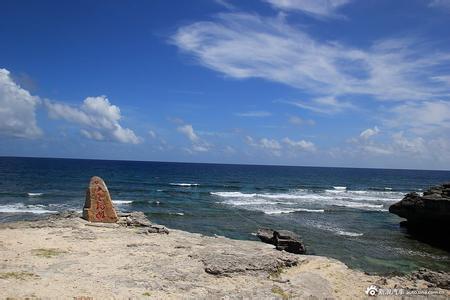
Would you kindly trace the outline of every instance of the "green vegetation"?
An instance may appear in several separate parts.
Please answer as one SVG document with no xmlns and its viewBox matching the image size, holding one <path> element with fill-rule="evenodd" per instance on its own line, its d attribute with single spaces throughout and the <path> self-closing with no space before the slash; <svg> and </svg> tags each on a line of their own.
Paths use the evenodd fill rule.
<svg viewBox="0 0 450 300">
<path fill-rule="evenodd" d="M 32 251 L 35 256 L 46 257 L 44 258 L 49 258 L 60 255 L 61 254 L 66 253 L 66 251 L 54 248 L 42 248 L 38 249 L 33 249 Z"/>
<path fill-rule="evenodd" d="M 151 295 L 151 293 L 149 292 L 145 292 L 141 295 L 150 297 Z"/>
<path fill-rule="evenodd" d="M 271 290 L 273 294 L 275 294 L 279 296 L 284 300 L 286 300 L 290 299 L 290 294 L 285 292 L 284 290 L 277 286 L 273 286 Z"/>
<path fill-rule="evenodd" d="M 0 279 L 10 279 L 23 280 L 30 279 L 39 278 L 39 276 L 33 273 L 28 272 L 24 271 L 20 271 L 16 272 L 1 272 L 0 275 Z"/>
</svg>

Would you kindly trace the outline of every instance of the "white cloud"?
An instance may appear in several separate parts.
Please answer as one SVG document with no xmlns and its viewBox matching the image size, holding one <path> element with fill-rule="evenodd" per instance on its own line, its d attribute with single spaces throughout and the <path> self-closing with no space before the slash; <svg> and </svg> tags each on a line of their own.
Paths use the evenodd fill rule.
<svg viewBox="0 0 450 300">
<path fill-rule="evenodd" d="M 210 150 L 211 149 L 211 145 L 207 142 L 199 137 L 199 136 L 195 131 L 192 125 L 190 124 L 185 124 L 178 127 L 177 130 L 179 132 L 186 136 L 190 141 L 192 143 L 191 148 L 186 148 L 186 151 L 192 154 L 192 153 L 199 152 L 206 152 Z"/>
<path fill-rule="evenodd" d="M 310 119 L 304 119 L 300 117 L 296 116 L 290 116 L 289 119 L 289 123 L 293 124 L 294 125 L 301 125 L 305 124 L 308 125 L 315 125 L 315 121 Z"/>
<path fill-rule="evenodd" d="M 192 125 L 188 124 L 180 126 L 176 129 L 181 133 L 184 134 L 191 142 L 195 143 L 199 141 L 199 137 L 198 136 L 195 132 Z"/>
<path fill-rule="evenodd" d="M 230 10 L 236 9 L 234 8 L 236 7 L 227 0 L 214 0 L 214 2 Z"/>
<path fill-rule="evenodd" d="M 291 138 L 286 137 L 280 141 L 275 139 L 263 138 L 256 140 L 250 136 L 246 136 L 246 143 L 251 146 L 267 151 L 275 156 L 281 156 L 282 152 L 284 149 L 283 144 L 287 146 L 291 150 L 299 151 L 304 152 L 315 152 L 317 149 L 313 142 L 302 140 L 296 141 L 289 139 Z"/>
<path fill-rule="evenodd" d="M 38 126 L 36 120 L 36 115 L 35 111 L 37 106 L 40 102 L 39 98 L 31 95 L 28 91 L 22 88 L 13 81 L 9 71 L 5 69 L 0 69 L 0 135 L 10 136 L 24 138 L 35 138 L 42 135 L 42 131 Z"/>
<path fill-rule="evenodd" d="M 236 116 L 243 117 L 267 117 L 273 115 L 269 112 L 265 111 L 249 111 L 247 112 L 235 113 Z"/>
<path fill-rule="evenodd" d="M 344 5 L 350 2 L 350 0 L 263 0 L 269 3 L 275 8 L 287 11 L 295 10 L 300 11 L 317 16 L 321 16 L 322 17 L 335 15 L 335 11 Z"/>
<path fill-rule="evenodd" d="M 393 154 L 393 151 L 391 149 L 384 147 L 386 146 L 380 145 L 368 144 L 366 145 L 362 145 L 362 149 L 364 153 L 368 153 L 378 155 L 389 155 Z"/>
<path fill-rule="evenodd" d="M 308 151 L 312 152 L 316 151 L 316 147 L 313 142 L 303 140 L 295 141 L 292 140 L 286 137 L 282 141 L 290 147 L 296 150 L 304 151 Z"/>
<path fill-rule="evenodd" d="M 450 9 L 450 0 L 431 0 L 429 4 L 430 7 L 434 7 L 441 8 Z"/>
<path fill-rule="evenodd" d="M 84 129 L 81 129 L 80 131 L 82 135 L 90 139 L 98 140 L 101 141 L 105 139 L 105 137 L 99 132 L 94 130 L 88 131 Z"/>
<path fill-rule="evenodd" d="M 433 79 L 437 76 L 449 76 L 450 55 L 431 48 L 427 43 L 420 43 L 412 39 L 389 39 L 374 41 L 371 46 L 363 49 L 354 48 L 335 41 L 322 41 L 314 39 L 299 27 L 290 26 L 283 17 L 267 18 L 255 14 L 237 13 L 219 14 L 215 20 L 207 22 L 198 22 L 180 27 L 171 41 L 186 53 L 194 56 L 200 64 L 230 77 L 239 79 L 252 78 L 259 78 L 288 85 L 308 93 L 317 99 L 334 99 L 338 101 L 341 97 L 351 95 L 367 95 L 379 100 L 403 101 L 410 100 L 436 99 L 449 96 L 450 83 Z M 333 103 L 322 103 L 324 107 Z"/>
<path fill-rule="evenodd" d="M 150 137 L 154 139 L 154 137 L 155 139 L 157 135 L 156 134 L 153 130 L 149 130 L 148 133 Z"/>
<path fill-rule="evenodd" d="M 424 138 L 410 134 L 407 136 L 404 131 L 393 132 L 390 136 L 386 137 L 383 141 L 377 142 L 370 138 L 381 133 L 381 132 L 376 125 L 375 127 L 364 130 L 359 136 L 359 138 L 350 139 L 350 142 L 353 144 L 349 152 L 358 152 L 377 155 L 391 155 L 399 157 L 411 159 L 418 156 L 424 159 L 431 158 L 434 149 L 429 146 L 429 142 L 434 141 L 431 137 L 427 142 Z"/>
<path fill-rule="evenodd" d="M 368 139 L 380 133 L 380 131 L 378 127 L 376 126 L 373 128 L 369 128 L 365 130 L 360 133 L 360 138 L 367 140 Z"/>
<path fill-rule="evenodd" d="M 342 112 L 348 110 L 357 110 L 356 106 L 351 103 L 347 101 L 340 101 L 333 97 L 323 97 L 319 98 L 312 99 L 309 104 L 305 101 L 278 101 L 296 106 L 300 108 L 312 111 L 317 113 L 330 114 L 334 114 Z"/>
<path fill-rule="evenodd" d="M 450 129 L 450 101 L 425 101 L 421 103 L 413 103 L 409 102 L 396 106 L 391 109 L 391 116 L 385 122 L 388 126 L 410 129 L 415 132 L 421 134 L 427 134 L 434 131 L 448 132 Z"/>
<path fill-rule="evenodd" d="M 70 106 L 66 104 L 48 101 L 43 101 L 51 118 L 58 119 L 62 119 L 80 125 L 84 127 L 81 132 L 83 136 L 91 139 L 100 140 L 111 140 L 123 143 L 139 144 L 142 140 L 130 129 L 122 127 L 119 122 L 122 116 L 119 107 L 111 104 L 105 95 L 98 97 L 87 97 L 84 101 L 80 108 Z"/>
<path fill-rule="evenodd" d="M 249 136 L 246 136 L 246 142 L 251 146 L 259 148 L 268 151 L 272 154 L 276 156 L 280 156 L 281 154 L 282 147 L 280 143 L 276 140 L 274 139 L 262 138 L 258 140 L 256 140 Z"/>
<path fill-rule="evenodd" d="M 392 135 L 393 146 L 395 151 L 398 152 L 402 153 L 421 154 L 425 154 L 428 150 L 426 146 L 425 140 L 421 137 L 408 138 L 404 136 L 404 132 L 398 132 Z"/>
</svg>

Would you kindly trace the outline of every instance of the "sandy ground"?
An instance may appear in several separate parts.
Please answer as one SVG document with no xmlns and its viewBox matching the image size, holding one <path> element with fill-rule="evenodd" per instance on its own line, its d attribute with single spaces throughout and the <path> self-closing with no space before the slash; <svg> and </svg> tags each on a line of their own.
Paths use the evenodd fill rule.
<svg viewBox="0 0 450 300">
<path fill-rule="evenodd" d="M 387 279 L 377 276 L 371 276 L 348 268 L 339 261 L 323 257 L 291 254 L 275 250 L 273 246 L 259 242 L 233 240 L 221 237 L 209 237 L 171 229 L 169 234 L 154 233 L 144 234 L 141 228 L 127 227 L 111 224 L 95 226 L 77 217 L 44 221 L 9 223 L 0 226 L 0 298 L 8 298 L 79 299 L 272 299 L 326 299 L 354 299 L 369 298 L 364 292 L 372 283 L 387 288 L 405 288 L 424 289 L 428 284 L 424 281 L 396 277 Z M 442 295 L 432 297 L 445 299 L 450 297 L 449 290 L 429 289 Z M 385 299 L 394 299 L 398 297 L 389 296 Z"/>
</svg>

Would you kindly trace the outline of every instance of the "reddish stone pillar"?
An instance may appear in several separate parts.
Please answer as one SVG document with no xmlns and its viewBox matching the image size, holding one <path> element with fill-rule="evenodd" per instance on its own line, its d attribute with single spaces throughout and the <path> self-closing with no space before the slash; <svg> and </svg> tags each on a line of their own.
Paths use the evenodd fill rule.
<svg viewBox="0 0 450 300">
<path fill-rule="evenodd" d="M 117 222 L 118 218 L 113 205 L 109 192 L 105 183 L 102 178 L 95 176 L 90 179 L 89 187 L 86 192 L 86 198 L 84 207 L 83 212 L 83 218 L 91 222 L 95 222 L 112 223 Z"/>
</svg>

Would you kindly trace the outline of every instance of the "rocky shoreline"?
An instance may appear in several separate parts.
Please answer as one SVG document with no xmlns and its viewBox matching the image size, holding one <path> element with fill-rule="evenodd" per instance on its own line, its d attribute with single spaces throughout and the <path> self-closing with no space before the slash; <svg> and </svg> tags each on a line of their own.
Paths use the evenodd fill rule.
<svg viewBox="0 0 450 300">
<path fill-rule="evenodd" d="M 62 213 L 41 221 L 5 223 L 0 225 L 0 298 L 49 298 L 108 299 L 112 298 L 155 299 L 215 299 L 225 297 L 229 299 L 274 299 L 317 298 L 344 299 L 369 297 L 364 293 L 372 284 L 385 289 L 428 291 L 432 298 L 444 299 L 449 297 L 449 274 L 422 270 L 407 276 L 395 276 L 389 277 L 370 275 L 349 268 L 339 261 L 325 257 L 295 254 L 275 250 L 275 246 L 260 242 L 234 240 L 223 237 L 210 237 L 167 228 L 151 223 L 142 213 L 118 214 L 118 223 L 91 223 L 84 220 L 76 213 Z"/>
<path fill-rule="evenodd" d="M 431 187 L 425 191 L 420 195 L 415 192 L 409 193 L 400 201 L 390 206 L 389 211 L 408 220 L 402 222 L 401 225 L 406 228 L 411 235 L 420 240 L 448 250 L 450 250 L 450 220 L 450 183 L 444 183 L 442 185 Z"/>
</svg>

